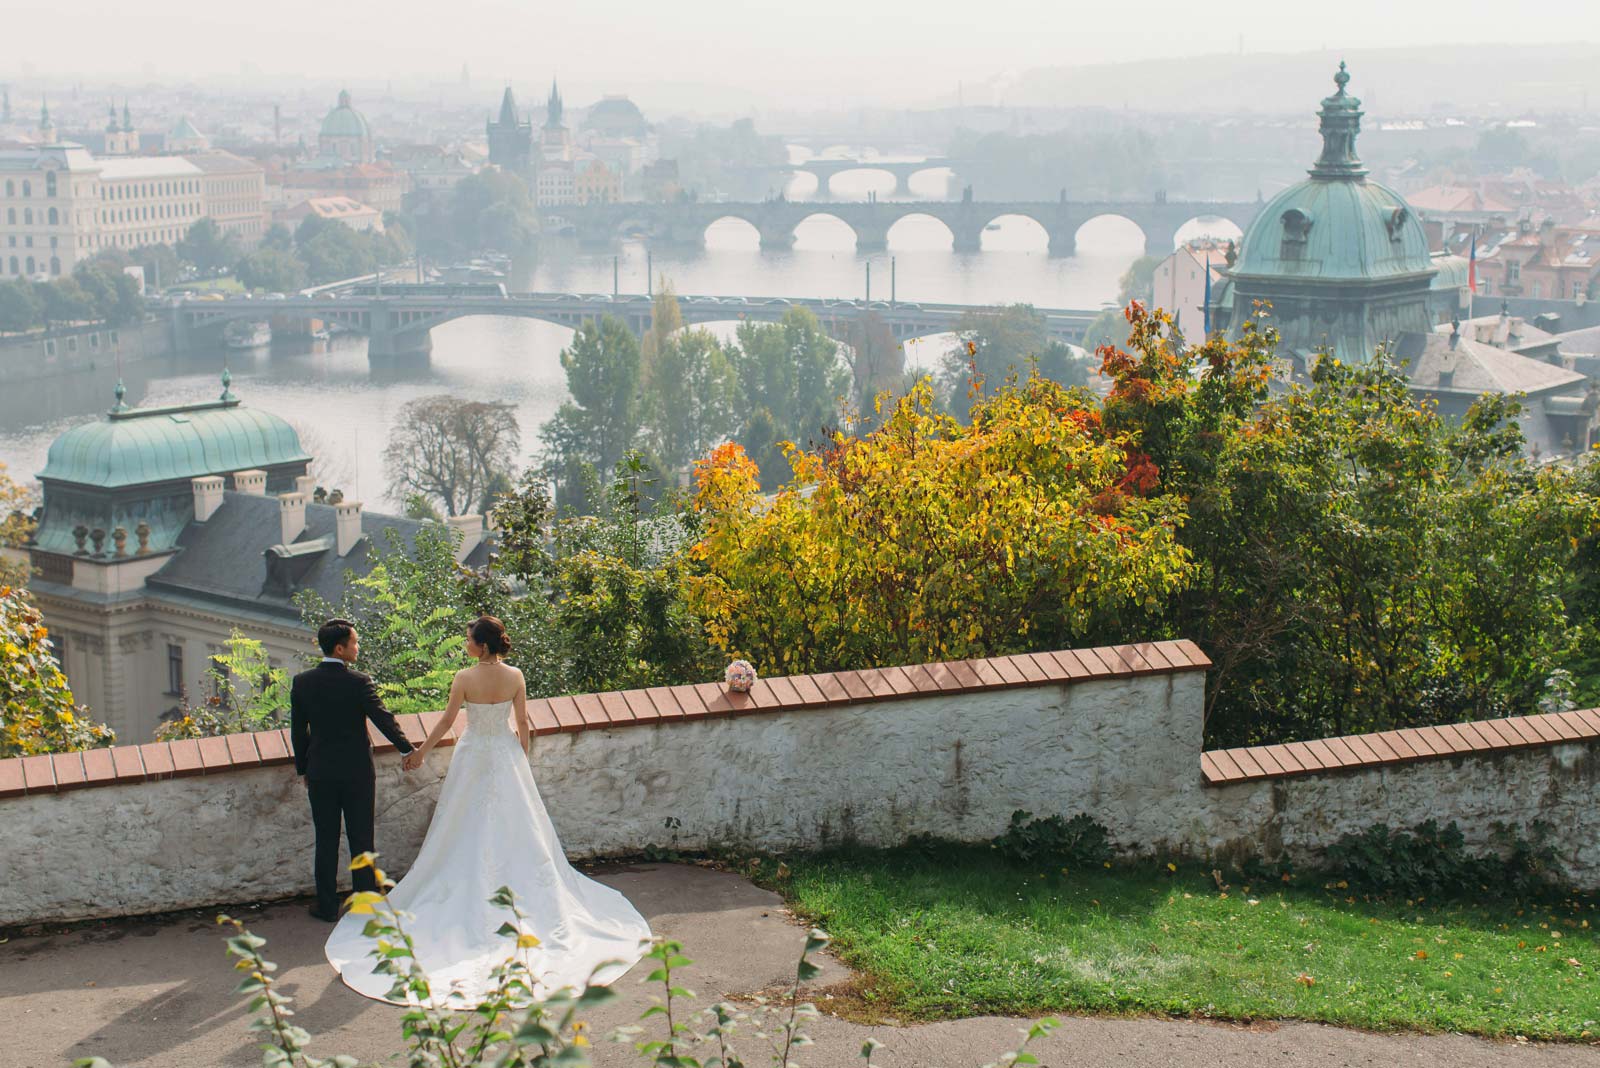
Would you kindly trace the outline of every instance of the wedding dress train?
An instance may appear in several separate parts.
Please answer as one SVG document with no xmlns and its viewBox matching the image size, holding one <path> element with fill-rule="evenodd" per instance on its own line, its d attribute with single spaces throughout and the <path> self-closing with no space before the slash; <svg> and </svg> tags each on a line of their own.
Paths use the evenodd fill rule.
<svg viewBox="0 0 1600 1068">
<path fill-rule="evenodd" d="M 467 729 L 456 745 L 427 835 L 413 866 L 388 895 L 392 906 L 412 916 L 404 923 L 436 997 L 470 1005 L 494 985 L 490 972 L 515 952 L 514 941 L 496 932 L 512 915 L 488 902 L 498 887 L 512 888 L 526 927 L 542 941 L 528 956 L 541 995 L 567 985 L 581 988 L 599 963 L 618 960 L 595 978 L 605 984 L 623 975 L 642 955 L 652 934 L 647 923 L 622 893 L 580 874 L 568 863 L 515 733 L 507 728 L 511 701 L 493 704 L 464 704 Z M 326 956 L 346 984 L 367 997 L 387 1001 L 393 976 L 374 972 L 373 941 L 362 933 L 369 916 L 348 914 L 341 918 L 326 945 Z"/>
</svg>

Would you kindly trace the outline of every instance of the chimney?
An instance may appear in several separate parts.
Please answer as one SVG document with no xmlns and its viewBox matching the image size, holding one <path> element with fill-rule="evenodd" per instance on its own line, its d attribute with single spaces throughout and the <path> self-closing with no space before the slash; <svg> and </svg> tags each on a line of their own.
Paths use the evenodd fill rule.
<svg viewBox="0 0 1600 1068">
<path fill-rule="evenodd" d="M 342 501 L 335 506 L 336 540 L 337 555 L 344 558 L 362 538 L 361 517 L 362 503 L 352 501 Z"/>
<path fill-rule="evenodd" d="M 306 508 L 309 498 L 305 492 L 297 492 L 279 495 L 282 544 L 291 545 L 305 529 Z"/>
<path fill-rule="evenodd" d="M 194 501 L 194 517 L 197 522 L 206 522 L 215 512 L 223 500 L 225 482 L 223 476 L 202 476 L 191 479 Z"/>
<path fill-rule="evenodd" d="M 234 472 L 233 476 L 235 492 L 259 496 L 265 496 L 266 478 L 266 472 L 259 469 L 247 469 Z"/>
<path fill-rule="evenodd" d="M 484 530 L 484 518 L 480 513 L 448 517 L 447 521 L 453 535 L 459 535 L 455 550 L 455 559 L 459 564 L 482 542 Z"/>
<path fill-rule="evenodd" d="M 316 480 L 314 476 L 306 475 L 302 475 L 295 478 L 295 493 L 304 494 L 309 500 L 315 491 L 316 485 Z"/>
</svg>

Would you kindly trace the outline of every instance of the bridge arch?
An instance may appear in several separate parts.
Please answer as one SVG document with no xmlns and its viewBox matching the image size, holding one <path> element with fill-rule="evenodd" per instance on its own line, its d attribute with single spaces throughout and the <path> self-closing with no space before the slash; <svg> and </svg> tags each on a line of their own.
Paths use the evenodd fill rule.
<svg viewBox="0 0 1600 1068">
<path fill-rule="evenodd" d="M 840 251 L 857 248 L 862 244 L 862 235 L 856 227 L 836 213 L 825 210 L 817 210 L 804 215 L 792 227 L 793 244 L 804 247 L 832 251 Z"/>
<path fill-rule="evenodd" d="M 1139 223 L 1125 215 L 1112 212 L 1103 212 L 1084 221 L 1077 229 L 1073 238 L 1075 247 L 1081 248 L 1087 242 L 1092 251 L 1108 254 L 1131 252 L 1136 256 L 1144 253 L 1149 244 L 1149 235 Z"/>
<path fill-rule="evenodd" d="M 984 250 L 1029 251 L 1048 251 L 1051 244 L 1050 227 L 1043 221 L 1030 214 L 1022 213 L 1004 213 L 989 219 L 980 235 L 980 248 Z"/>
<path fill-rule="evenodd" d="M 1225 216 L 1217 215 L 1195 215 L 1179 226 L 1172 236 L 1172 248 L 1178 248 L 1190 241 L 1209 238 L 1219 241 L 1238 241 L 1242 236 L 1243 227 L 1236 221 Z"/>
<path fill-rule="evenodd" d="M 720 215 L 707 223 L 702 232 L 702 243 L 708 247 L 716 249 L 745 250 L 759 249 L 763 243 L 763 235 L 757 223 L 743 214 L 730 213 Z"/>
<path fill-rule="evenodd" d="M 900 191 L 910 196 L 922 196 L 937 200 L 947 199 L 950 194 L 950 186 L 955 176 L 955 170 L 947 164 L 937 163 L 906 172 L 900 179 Z M 941 187 L 929 193 L 920 193 L 912 187 L 916 180 L 930 174 L 940 174 Z"/>
<path fill-rule="evenodd" d="M 842 191 L 833 187 L 833 181 L 846 175 L 877 175 L 871 186 L 854 191 L 848 199 L 867 199 L 869 194 L 875 193 L 880 197 L 893 196 L 901 190 L 902 178 L 895 170 L 869 162 L 863 162 L 849 166 L 835 167 L 808 172 L 816 175 L 818 183 L 817 190 L 813 195 L 815 199 L 840 199 Z"/>
<path fill-rule="evenodd" d="M 902 249 L 931 250 L 947 250 L 954 247 L 955 233 L 948 223 L 931 213 L 912 211 L 902 215 L 888 228 L 886 239 L 891 247 Z"/>
</svg>

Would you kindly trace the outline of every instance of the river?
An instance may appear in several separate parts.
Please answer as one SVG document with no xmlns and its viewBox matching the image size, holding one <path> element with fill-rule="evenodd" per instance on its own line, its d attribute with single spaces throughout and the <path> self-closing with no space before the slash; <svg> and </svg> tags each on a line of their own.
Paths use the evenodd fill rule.
<svg viewBox="0 0 1600 1068">
<path fill-rule="evenodd" d="M 477 316 L 434 329 L 432 361 L 428 369 L 378 375 L 368 369 L 363 339 L 345 335 L 326 342 L 287 339 L 255 353 L 223 350 L 125 367 L 129 403 L 170 404 L 214 398 L 223 366 L 232 370 L 233 390 L 244 402 L 278 414 L 297 428 L 308 451 L 318 458 L 313 470 L 322 485 L 337 486 L 376 509 L 397 507 L 385 484 L 382 450 L 405 402 L 439 391 L 514 404 L 522 430 L 522 460 L 532 462 L 538 454 L 538 430 L 567 396 L 557 355 L 572 335 L 566 328 L 532 321 Z M 731 218 L 710 227 L 704 252 L 654 255 L 651 267 L 680 293 L 737 295 L 863 297 L 870 263 L 874 299 L 888 299 L 893 260 L 896 295 L 900 300 L 981 304 L 1028 302 L 1039 306 L 1093 308 L 1116 297 L 1119 276 L 1140 252 L 1140 234 L 1125 220 L 1105 218 L 1090 222 L 1080 233 L 1076 257 L 1048 258 L 1043 230 L 1027 219 L 1005 218 L 983 236 L 983 252 L 956 255 L 944 227 L 929 218 L 909 218 L 891 230 L 889 252 L 858 255 L 848 226 L 820 215 L 801 225 L 792 251 L 760 253 L 754 228 Z M 21 481 L 43 469 L 49 443 L 62 431 L 95 417 L 111 405 L 119 368 L 107 360 L 92 370 L 33 382 L 0 393 L 0 458 Z M 646 292 L 647 254 L 643 244 L 630 241 L 611 253 L 549 247 L 507 281 L 513 289 L 567 292 L 610 292 L 614 268 L 622 292 Z M 837 174 L 832 183 L 832 200 L 864 199 L 873 190 L 886 200 L 894 179 L 880 171 Z M 946 336 L 907 343 L 908 364 L 922 367 L 938 361 L 949 341 Z M 912 180 L 913 197 L 943 197 L 943 177 L 931 171 Z M 787 193 L 804 200 L 814 179 L 798 175 Z"/>
</svg>

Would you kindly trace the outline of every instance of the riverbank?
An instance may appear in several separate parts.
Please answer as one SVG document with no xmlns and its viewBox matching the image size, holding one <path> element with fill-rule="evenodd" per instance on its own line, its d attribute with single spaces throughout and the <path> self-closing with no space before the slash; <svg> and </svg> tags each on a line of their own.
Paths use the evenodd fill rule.
<svg viewBox="0 0 1600 1068">
<path fill-rule="evenodd" d="M 10 384 L 91 372 L 120 362 L 124 366 L 165 358 L 171 354 L 170 332 L 165 322 L 155 317 L 139 322 L 112 327 L 103 323 L 70 325 L 22 333 L 0 335 L 0 377 Z"/>
</svg>

